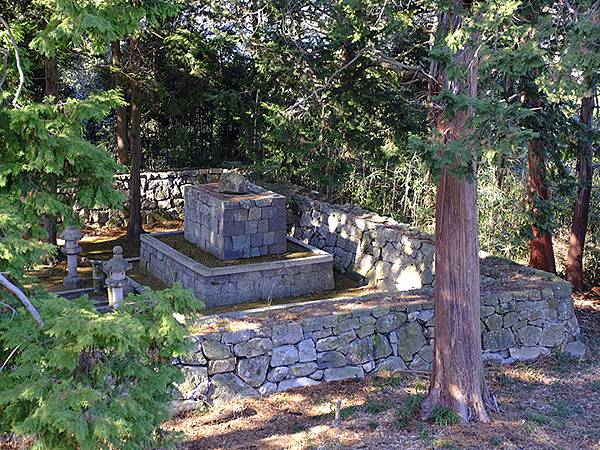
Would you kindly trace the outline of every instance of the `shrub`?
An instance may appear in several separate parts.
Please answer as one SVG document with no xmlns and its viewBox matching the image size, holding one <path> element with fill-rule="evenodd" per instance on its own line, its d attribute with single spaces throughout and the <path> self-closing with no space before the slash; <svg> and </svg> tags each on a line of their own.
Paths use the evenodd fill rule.
<svg viewBox="0 0 600 450">
<path fill-rule="evenodd" d="M 34 436 L 36 440 L 35 449 L 141 449 L 163 444 L 159 426 L 169 416 L 170 402 L 176 398 L 174 383 L 182 380 L 181 371 L 171 363 L 173 358 L 187 353 L 189 343 L 187 327 L 180 322 L 182 316 L 199 309 L 202 305 L 190 292 L 177 286 L 160 292 L 147 291 L 142 294 L 128 296 L 121 309 L 113 313 L 99 314 L 88 297 L 71 301 L 48 294 L 42 294 L 32 300 L 47 324 L 42 330 L 25 312 L 14 315 L 0 311 L 0 339 L 4 362 L 10 357 L 0 374 L 0 423 L 5 431 Z"/>
</svg>

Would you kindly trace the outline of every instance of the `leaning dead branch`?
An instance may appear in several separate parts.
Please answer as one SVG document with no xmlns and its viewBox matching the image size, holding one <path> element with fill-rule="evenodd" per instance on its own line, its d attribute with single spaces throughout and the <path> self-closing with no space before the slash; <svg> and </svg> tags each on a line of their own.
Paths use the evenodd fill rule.
<svg viewBox="0 0 600 450">
<path fill-rule="evenodd" d="M 25 81 L 25 77 L 21 62 L 18 46 L 11 29 L 9 25 L 4 18 L 0 15 L 0 24 L 2 24 L 6 30 L 9 38 L 14 50 L 17 69 L 19 74 L 19 83 L 12 102 L 13 107 L 18 108 L 18 99 L 22 91 Z"/>
<path fill-rule="evenodd" d="M 0 285 L 2 286 L 18 298 L 41 327 L 43 327 L 44 323 L 39 313 L 36 309 L 31 303 L 27 296 L 18 287 L 8 280 L 4 274 L 0 273 Z"/>
</svg>

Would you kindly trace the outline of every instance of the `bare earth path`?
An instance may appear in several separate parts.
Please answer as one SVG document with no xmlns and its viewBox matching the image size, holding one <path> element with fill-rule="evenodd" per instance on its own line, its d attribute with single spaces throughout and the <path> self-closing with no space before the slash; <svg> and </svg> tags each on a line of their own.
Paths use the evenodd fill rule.
<svg viewBox="0 0 600 450">
<path fill-rule="evenodd" d="M 182 432 L 184 439 L 181 449 L 337 449 L 345 448 L 390 449 L 600 449 L 600 294 L 577 297 L 576 310 L 589 352 L 579 361 L 558 354 L 529 363 L 522 363 L 511 366 L 487 366 L 487 375 L 502 411 L 495 415 L 491 424 L 476 424 L 465 427 L 420 422 L 416 414 L 419 396 L 427 386 L 427 375 L 410 373 L 381 374 L 361 382 L 341 382 L 294 390 L 257 400 L 250 399 L 202 413 L 194 412 L 174 419 L 165 425 L 166 429 Z M 336 424 L 333 414 L 337 400 L 342 400 L 342 421 Z"/>
</svg>

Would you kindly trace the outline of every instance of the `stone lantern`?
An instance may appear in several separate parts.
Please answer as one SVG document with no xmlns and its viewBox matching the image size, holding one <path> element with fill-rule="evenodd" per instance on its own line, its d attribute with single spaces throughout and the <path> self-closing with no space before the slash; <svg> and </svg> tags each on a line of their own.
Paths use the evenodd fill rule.
<svg viewBox="0 0 600 450">
<path fill-rule="evenodd" d="M 78 255 L 82 250 L 78 243 L 83 236 L 78 227 L 71 226 L 62 231 L 60 236 L 65 242 L 61 250 L 67 257 L 67 276 L 63 281 L 64 286 L 71 289 L 79 287 L 82 281 L 77 272 L 78 262 Z"/>
<path fill-rule="evenodd" d="M 122 257 L 123 250 L 121 246 L 115 246 L 113 249 L 113 258 L 103 264 L 103 271 L 107 274 L 107 278 L 105 282 L 108 289 L 108 305 L 114 309 L 118 308 L 124 297 L 124 287 L 128 285 L 128 280 L 125 272 L 132 267 L 130 263 Z"/>
</svg>

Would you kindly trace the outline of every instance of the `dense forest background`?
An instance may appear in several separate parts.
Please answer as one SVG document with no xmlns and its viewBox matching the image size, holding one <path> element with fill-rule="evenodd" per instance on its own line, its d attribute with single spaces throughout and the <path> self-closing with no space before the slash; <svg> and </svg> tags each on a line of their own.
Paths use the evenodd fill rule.
<svg viewBox="0 0 600 450">
<path fill-rule="evenodd" d="M 434 183 L 429 162 L 431 156 L 420 143 L 430 135 L 427 92 L 430 34 L 435 18 L 423 2 L 400 5 L 322 0 L 307 2 L 191 2 L 167 19 L 141 27 L 133 60 L 130 39 L 119 42 L 119 61 L 114 60 L 114 46 L 102 52 L 55 52 L 57 98 L 84 98 L 94 91 L 122 87 L 126 101 L 131 101 L 130 81 L 137 83 L 141 115 L 141 169 L 154 170 L 187 167 L 212 167 L 235 164 L 253 168 L 271 181 L 287 181 L 318 190 L 338 202 L 352 202 L 432 232 L 434 217 Z M 555 248 L 559 269 L 564 263 L 577 185 L 575 162 L 580 124 L 579 98 L 563 86 L 560 70 L 546 70 L 564 47 L 555 31 L 563 25 L 554 23 L 552 31 L 537 31 L 531 47 L 513 55 L 508 51 L 490 67 L 481 67 L 486 95 L 504 98 L 512 112 L 499 112 L 496 121 L 506 124 L 506 128 L 481 124 L 488 129 L 479 171 L 479 214 L 481 250 L 526 262 L 534 219 L 529 206 L 528 151 L 527 140 L 505 139 L 512 127 L 543 133 L 549 198 L 542 206 L 544 226 L 555 233 Z M 588 279 L 600 272 L 600 211 L 592 206 L 587 237 L 586 268 Z M 88 121 L 85 138 L 114 152 L 117 130 L 114 111 L 105 120 Z M 33 38 L 32 20 L 40 25 L 44 15 L 21 5 L 12 10 L 14 32 L 23 43 Z M 32 83 L 27 87 L 31 95 L 44 98 L 45 64 L 33 51 L 28 60 Z M 520 124 L 519 108 L 536 109 L 522 100 L 528 85 L 540 86 L 535 122 Z M 599 205 L 600 194 L 593 189 L 591 205 Z M 543 73 L 534 80 L 522 76 L 536 71 Z M 510 69 L 497 70 L 502 63 Z M 514 80 L 505 76 L 512 71 Z"/>
</svg>

